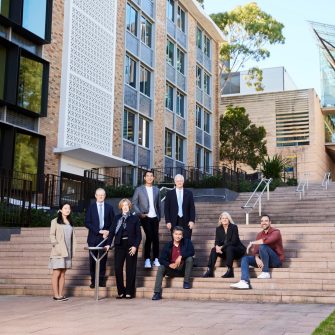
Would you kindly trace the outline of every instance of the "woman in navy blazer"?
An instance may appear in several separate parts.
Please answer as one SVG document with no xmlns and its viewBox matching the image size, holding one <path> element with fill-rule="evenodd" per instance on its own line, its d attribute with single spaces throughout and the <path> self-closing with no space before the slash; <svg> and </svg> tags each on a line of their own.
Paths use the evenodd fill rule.
<svg viewBox="0 0 335 335">
<path fill-rule="evenodd" d="M 123 299 L 121 298 L 132 299 L 135 295 L 135 284 L 138 248 L 142 239 L 139 219 L 137 215 L 130 212 L 132 206 L 130 200 L 126 199 L 122 199 L 119 203 L 120 214 L 116 215 L 110 230 L 106 248 L 109 249 L 114 239 L 115 254 L 114 258 L 115 266 L 115 274 L 118 293 L 117 299 Z M 124 262 L 126 262 L 126 288 L 124 285 L 123 272 Z"/>
<path fill-rule="evenodd" d="M 215 245 L 212 249 L 209 258 L 208 264 L 208 268 L 203 277 L 214 277 L 214 269 L 216 261 L 218 256 L 226 259 L 226 263 L 227 269 L 226 273 L 221 277 L 225 278 L 229 278 L 234 277 L 233 264 L 233 260 L 241 258 L 245 254 L 246 248 L 240 240 L 237 225 L 235 225 L 229 213 L 223 211 L 219 218 L 219 224 L 217 228 L 216 227 Z"/>
</svg>

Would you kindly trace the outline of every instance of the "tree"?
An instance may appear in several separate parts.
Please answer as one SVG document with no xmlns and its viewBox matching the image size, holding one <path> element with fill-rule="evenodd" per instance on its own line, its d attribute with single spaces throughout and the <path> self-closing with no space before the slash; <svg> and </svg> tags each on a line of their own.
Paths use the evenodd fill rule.
<svg viewBox="0 0 335 335">
<path fill-rule="evenodd" d="M 243 107 L 236 107 L 229 105 L 226 110 L 225 114 L 220 117 L 220 159 L 229 163 L 234 171 L 237 171 L 238 164 L 246 164 L 250 166 L 254 169 L 262 162 L 264 157 L 267 153 L 265 135 L 266 137 L 266 132 L 263 126 L 258 127 L 251 123 L 248 115 Z"/>
<path fill-rule="evenodd" d="M 197 0 L 197 1 L 200 5 L 203 9 L 204 7 L 204 0 Z"/>
<path fill-rule="evenodd" d="M 276 20 L 270 15 L 262 11 L 254 1 L 243 6 L 239 6 L 231 11 L 213 14 L 210 15 L 213 20 L 224 34 L 226 41 L 221 45 L 220 52 L 220 75 L 225 74 L 225 80 L 222 87 L 222 91 L 230 77 L 230 73 L 238 71 L 245 66 L 248 61 L 254 61 L 258 62 L 269 57 L 270 53 L 265 46 L 285 42 L 285 38 L 282 33 L 284 25 Z M 257 90 L 262 90 L 260 74 L 261 70 L 254 66 L 248 73 L 251 79 L 250 84 L 255 86 Z"/>
</svg>

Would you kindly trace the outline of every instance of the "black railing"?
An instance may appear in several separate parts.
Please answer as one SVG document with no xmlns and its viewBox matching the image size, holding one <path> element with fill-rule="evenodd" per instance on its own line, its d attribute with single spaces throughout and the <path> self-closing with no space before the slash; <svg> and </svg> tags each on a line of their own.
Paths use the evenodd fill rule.
<svg viewBox="0 0 335 335">
<path fill-rule="evenodd" d="M 30 180 L 24 180 L 9 176 L 4 175 L 0 175 L 0 226 L 17 226 L 19 222 L 19 226 L 29 226 L 31 217 L 31 208 L 32 192 L 33 182 Z"/>
</svg>

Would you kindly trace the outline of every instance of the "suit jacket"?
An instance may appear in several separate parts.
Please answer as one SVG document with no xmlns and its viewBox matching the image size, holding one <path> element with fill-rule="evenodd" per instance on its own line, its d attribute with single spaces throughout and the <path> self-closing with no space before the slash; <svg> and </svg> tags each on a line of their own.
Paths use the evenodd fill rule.
<svg viewBox="0 0 335 335">
<path fill-rule="evenodd" d="M 176 189 L 168 191 L 166 197 L 164 210 L 165 214 L 165 218 L 166 224 L 170 222 L 173 227 L 177 225 L 178 215 L 178 203 L 177 198 Z M 195 207 L 194 203 L 193 194 L 191 191 L 184 188 L 183 191 L 183 203 L 182 207 L 183 211 L 183 221 L 186 223 L 191 222 L 189 221 L 195 222 Z"/>
<path fill-rule="evenodd" d="M 50 258 L 59 258 L 68 257 L 68 253 L 65 241 L 63 225 L 57 223 L 57 218 L 56 218 L 51 221 L 50 235 L 50 239 L 52 246 L 51 255 L 50 253 Z M 72 256 L 76 255 L 75 254 L 76 245 L 76 241 L 74 229 L 73 228 L 72 243 Z"/>
<path fill-rule="evenodd" d="M 195 253 L 193 244 L 192 244 L 191 240 L 183 238 L 180 243 L 180 250 L 182 258 L 182 260 L 184 260 L 189 257 L 193 257 Z M 164 265 L 164 266 L 168 267 L 171 262 L 172 250 L 173 245 L 173 241 L 171 241 L 166 244 L 161 252 L 159 259 L 160 264 Z"/>
<path fill-rule="evenodd" d="M 240 240 L 237 225 L 230 223 L 227 230 L 227 236 L 224 229 L 222 225 L 221 225 L 216 228 L 215 245 L 222 246 L 222 250 L 224 250 L 227 246 L 231 245 L 236 247 L 241 250 L 241 252 L 245 253 L 246 249 L 246 248 L 242 243 Z"/>
<path fill-rule="evenodd" d="M 143 185 L 136 188 L 132 198 L 132 203 L 134 210 L 136 214 L 147 214 L 149 211 L 149 200 L 147 191 L 145 185 Z M 152 187 L 153 191 L 153 195 L 154 209 L 155 209 L 158 220 L 159 221 L 161 217 L 161 201 L 159 189 L 155 186 Z"/>
<path fill-rule="evenodd" d="M 126 220 L 125 219 L 128 235 L 128 244 L 132 246 L 134 246 L 138 249 L 139 246 L 142 238 L 139 217 L 135 214 L 130 214 L 132 215 L 128 216 Z M 122 216 L 122 214 L 119 214 L 115 216 L 114 220 L 109 232 L 109 236 L 106 244 L 111 245 L 113 241 L 114 237 L 115 238 L 114 245 L 119 245 L 121 242 L 122 229 L 118 229 L 120 230 L 115 234 L 117 226 L 119 220 Z"/>
<path fill-rule="evenodd" d="M 100 228 L 98 209 L 96 203 L 92 203 L 89 207 L 86 214 L 85 220 L 85 224 L 86 228 L 90 231 L 88 233 L 87 242 L 89 246 L 95 246 L 100 243 L 103 239 L 101 234 L 99 234 Z M 110 230 L 114 217 L 113 207 L 105 202 L 104 203 L 104 225 L 103 230 Z"/>
</svg>

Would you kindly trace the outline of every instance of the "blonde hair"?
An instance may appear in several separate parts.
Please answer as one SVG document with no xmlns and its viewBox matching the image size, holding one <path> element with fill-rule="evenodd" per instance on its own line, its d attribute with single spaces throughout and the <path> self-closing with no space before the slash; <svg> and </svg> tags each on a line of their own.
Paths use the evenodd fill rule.
<svg viewBox="0 0 335 335">
<path fill-rule="evenodd" d="M 231 224 L 234 224 L 234 222 L 231 216 L 228 212 L 222 212 L 219 217 L 218 224 L 219 227 L 221 224 L 221 220 L 223 216 L 226 216 Z"/>
<path fill-rule="evenodd" d="M 118 205 L 118 207 L 121 211 L 122 210 L 122 206 L 124 202 L 128 202 L 127 203 L 129 207 L 129 211 L 131 209 L 132 205 L 131 201 L 129 199 L 125 198 L 124 198 L 122 199 L 121 199 Z"/>
</svg>

